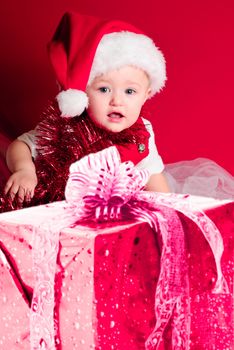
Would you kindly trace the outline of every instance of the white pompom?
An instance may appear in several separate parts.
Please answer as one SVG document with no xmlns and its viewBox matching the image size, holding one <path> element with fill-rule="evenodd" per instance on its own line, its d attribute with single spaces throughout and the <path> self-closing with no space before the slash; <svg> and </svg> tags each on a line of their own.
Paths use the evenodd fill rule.
<svg viewBox="0 0 234 350">
<path fill-rule="evenodd" d="M 80 90 L 73 89 L 70 89 L 62 91 L 56 96 L 58 102 L 59 108 L 61 112 L 61 116 L 64 117 L 73 117 L 81 115 L 85 109 L 86 108 L 88 107 L 88 98 L 85 92 L 84 92 Z"/>
</svg>

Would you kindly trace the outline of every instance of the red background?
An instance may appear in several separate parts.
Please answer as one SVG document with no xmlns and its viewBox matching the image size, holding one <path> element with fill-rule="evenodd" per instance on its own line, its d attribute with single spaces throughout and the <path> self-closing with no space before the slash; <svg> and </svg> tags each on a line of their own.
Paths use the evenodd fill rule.
<svg viewBox="0 0 234 350">
<path fill-rule="evenodd" d="M 57 91 L 52 71 L 47 58 L 46 45 L 51 37 L 62 14 L 67 10 L 75 10 L 88 14 L 125 20 L 134 24 L 151 36 L 164 53 L 167 62 L 168 82 L 164 91 L 151 100 L 148 105 L 155 130 L 158 148 L 166 163 L 199 157 L 211 158 L 234 174 L 233 151 L 234 147 L 233 125 L 234 109 L 233 105 L 234 59 L 234 0 L 199 0 L 195 1 L 183 0 L 154 0 L 134 2 L 129 0 L 108 1 L 86 0 L 81 1 L 69 0 L 43 0 L 37 1 L 25 0 L 1 1 L 0 10 L 0 76 L 1 120 L 0 125 L 12 138 L 35 126 L 46 103 Z"/>
</svg>

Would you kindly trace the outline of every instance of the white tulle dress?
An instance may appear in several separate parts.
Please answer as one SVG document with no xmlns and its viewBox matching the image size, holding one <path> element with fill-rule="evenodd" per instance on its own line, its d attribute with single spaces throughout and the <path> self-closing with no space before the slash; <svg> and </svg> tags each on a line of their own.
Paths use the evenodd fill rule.
<svg viewBox="0 0 234 350">
<path fill-rule="evenodd" d="M 176 193 L 186 193 L 194 195 L 210 197 L 217 199 L 234 199 L 234 177 L 227 171 L 212 160 L 204 158 L 197 158 L 197 159 L 185 161 L 180 161 L 175 163 L 167 164 L 165 167 L 165 173 L 172 191 Z"/>
</svg>

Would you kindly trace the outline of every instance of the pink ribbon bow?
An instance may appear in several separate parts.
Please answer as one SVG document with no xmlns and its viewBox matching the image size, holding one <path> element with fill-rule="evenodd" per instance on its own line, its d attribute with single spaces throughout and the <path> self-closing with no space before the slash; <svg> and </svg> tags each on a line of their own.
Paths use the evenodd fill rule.
<svg viewBox="0 0 234 350">
<path fill-rule="evenodd" d="M 143 189 L 148 180 L 149 175 L 147 170 L 138 170 L 131 161 L 122 163 L 117 149 L 113 146 L 103 151 L 93 154 L 91 154 L 77 162 L 72 164 L 70 168 L 70 175 L 66 185 L 65 196 L 67 201 L 70 206 L 76 208 L 76 216 L 82 219 L 102 221 L 113 220 L 121 220 L 121 209 Z"/>
</svg>

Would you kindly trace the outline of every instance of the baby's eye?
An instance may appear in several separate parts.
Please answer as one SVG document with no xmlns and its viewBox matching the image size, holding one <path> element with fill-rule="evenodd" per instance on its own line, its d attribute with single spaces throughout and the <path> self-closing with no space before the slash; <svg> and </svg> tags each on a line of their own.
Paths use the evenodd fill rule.
<svg viewBox="0 0 234 350">
<path fill-rule="evenodd" d="M 99 89 L 98 90 L 103 93 L 106 93 L 110 91 L 111 90 L 107 87 L 99 87 Z"/>
<path fill-rule="evenodd" d="M 137 92 L 133 89 L 129 88 L 125 90 L 126 94 L 132 95 L 133 94 Z"/>
</svg>

